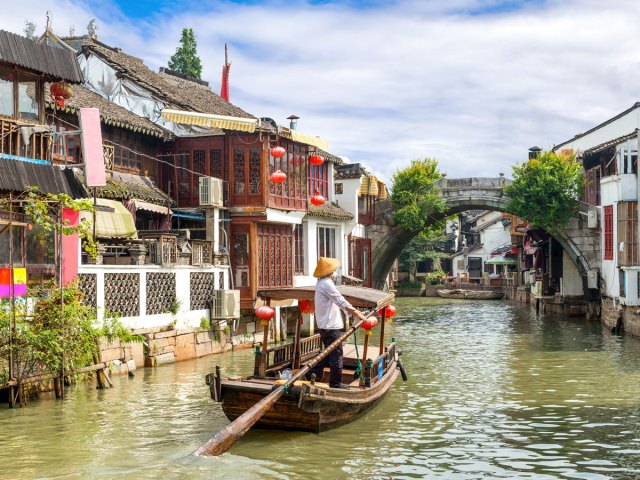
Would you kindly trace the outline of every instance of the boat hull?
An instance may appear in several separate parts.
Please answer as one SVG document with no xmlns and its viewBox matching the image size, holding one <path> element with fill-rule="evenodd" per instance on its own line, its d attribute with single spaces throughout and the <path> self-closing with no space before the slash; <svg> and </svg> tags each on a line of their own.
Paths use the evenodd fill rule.
<svg viewBox="0 0 640 480">
<path fill-rule="evenodd" d="M 465 290 L 457 289 L 454 290 L 437 290 L 438 295 L 443 298 L 459 299 L 476 300 L 498 300 L 504 298 L 504 292 L 486 291 Z"/>
<path fill-rule="evenodd" d="M 265 414 L 256 424 L 257 428 L 306 431 L 316 433 L 343 425 L 356 419 L 368 412 L 382 399 L 399 374 L 395 364 L 380 380 L 368 388 L 356 387 L 349 389 L 335 389 L 310 386 L 294 387 L 291 392 L 283 395 Z M 221 392 L 222 407 L 225 414 L 231 421 L 235 419 L 271 392 L 273 385 L 263 384 L 253 385 L 248 381 L 223 381 Z"/>
</svg>

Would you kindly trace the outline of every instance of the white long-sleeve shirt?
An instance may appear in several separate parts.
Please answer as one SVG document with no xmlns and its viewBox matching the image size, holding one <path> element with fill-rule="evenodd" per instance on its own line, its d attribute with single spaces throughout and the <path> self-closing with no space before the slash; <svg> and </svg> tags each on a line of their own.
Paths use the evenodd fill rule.
<svg viewBox="0 0 640 480">
<path fill-rule="evenodd" d="M 314 302 L 315 300 L 315 318 L 319 329 L 340 329 L 344 326 L 342 317 L 340 311 L 342 309 L 353 309 L 352 305 L 348 302 L 338 290 L 329 275 L 318 279 L 315 291 Z"/>
</svg>

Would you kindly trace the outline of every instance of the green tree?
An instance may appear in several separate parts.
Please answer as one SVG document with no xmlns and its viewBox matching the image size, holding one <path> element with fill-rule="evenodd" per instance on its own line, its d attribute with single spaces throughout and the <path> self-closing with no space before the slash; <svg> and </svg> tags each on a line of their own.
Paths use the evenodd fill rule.
<svg viewBox="0 0 640 480">
<path fill-rule="evenodd" d="M 578 211 L 578 197 L 584 187 L 584 180 L 581 164 L 577 162 L 574 154 L 567 155 L 559 154 L 551 151 L 541 152 L 536 158 L 513 166 L 513 183 L 505 188 L 505 193 L 511 198 L 508 207 L 510 212 L 526 219 L 534 225 L 551 231 L 566 227 L 571 217 Z"/>
<path fill-rule="evenodd" d="M 200 79 L 202 71 L 202 64 L 197 52 L 197 43 L 194 32 L 191 28 L 183 28 L 180 41 L 180 45 L 176 50 L 175 54 L 169 59 L 168 66 L 170 69 L 195 78 Z"/>
<path fill-rule="evenodd" d="M 394 209 L 394 221 L 409 232 L 422 232 L 431 223 L 430 229 L 434 231 L 441 231 L 444 224 L 440 222 L 433 224 L 433 216 L 440 217 L 445 209 L 445 204 L 439 193 L 436 183 L 442 176 L 438 170 L 438 162 L 434 159 L 427 158 L 413 160 L 410 166 L 395 173 L 393 177 L 393 187 L 391 199 Z"/>
<path fill-rule="evenodd" d="M 428 229 L 415 236 L 405 247 L 398 258 L 400 270 L 407 272 L 414 277 L 416 273 L 416 263 L 429 259 L 433 260 L 434 271 L 439 274 L 443 274 L 440 261 L 444 257 L 448 255 L 445 253 L 446 247 L 447 236 L 442 234 L 442 230 L 438 232 Z"/>
</svg>

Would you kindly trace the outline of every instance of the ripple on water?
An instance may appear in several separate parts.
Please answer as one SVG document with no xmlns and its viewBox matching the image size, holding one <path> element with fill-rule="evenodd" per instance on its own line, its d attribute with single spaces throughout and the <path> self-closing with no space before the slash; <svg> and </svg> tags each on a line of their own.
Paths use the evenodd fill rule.
<svg viewBox="0 0 640 480">
<path fill-rule="evenodd" d="M 529 309 L 504 302 L 453 302 L 423 299 L 399 299 L 397 306 L 403 315 L 389 327 L 404 351 L 403 358 L 409 374 L 409 383 L 398 382 L 377 408 L 356 422 L 318 435 L 296 432 L 252 431 L 226 455 L 215 459 L 194 457 L 189 454 L 228 422 L 217 405 L 210 401 L 203 377 L 219 362 L 226 373 L 235 375 L 253 371 L 253 355 L 250 350 L 137 372 L 135 379 L 115 378 L 116 388 L 101 393 L 82 385 L 70 391 L 66 401 L 45 400 L 16 411 L 0 410 L 0 430 L 9 434 L 0 438 L 0 460 L 0 478 L 197 479 L 221 478 L 256 479 L 395 479 L 426 478 L 449 479 L 511 478 L 543 480 L 565 478 L 597 480 L 607 478 L 640 478 L 640 439 L 636 436 L 639 412 L 637 397 L 640 372 L 640 341 L 610 341 L 598 324 L 533 315 Z"/>
</svg>

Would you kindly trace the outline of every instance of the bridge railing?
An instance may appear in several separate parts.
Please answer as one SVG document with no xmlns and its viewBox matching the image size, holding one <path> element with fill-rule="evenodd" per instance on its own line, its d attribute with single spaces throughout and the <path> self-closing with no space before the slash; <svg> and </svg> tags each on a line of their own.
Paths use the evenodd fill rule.
<svg viewBox="0 0 640 480">
<path fill-rule="evenodd" d="M 467 189 L 476 188 L 489 189 L 487 188 L 496 189 L 500 189 L 507 185 L 511 185 L 512 181 L 504 177 L 479 177 L 457 178 L 450 178 L 444 177 L 435 184 L 442 189 Z"/>
</svg>

